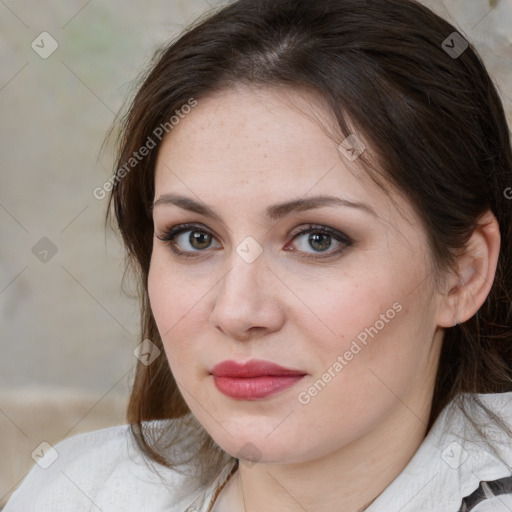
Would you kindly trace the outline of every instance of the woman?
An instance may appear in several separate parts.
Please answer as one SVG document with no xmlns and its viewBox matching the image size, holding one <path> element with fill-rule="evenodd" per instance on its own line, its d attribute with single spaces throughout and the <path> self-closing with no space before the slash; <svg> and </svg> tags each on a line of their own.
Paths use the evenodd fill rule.
<svg viewBox="0 0 512 512">
<path fill-rule="evenodd" d="M 511 332 L 512 204 L 506 193 L 512 182 L 512 155 L 508 127 L 498 94 L 475 50 L 453 26 L 412 0 L 238 0 L 196 25 L 162 51 L 140 87 L 124 119 L 111 201 L 130 261 L 140 278 L 142 322 L 140 359 L 128 409 L 128 425 L 72 437 L 60 443 L 34 468 L 8 504 L 6 510 L 149 510 L 218 512 L 301 511 L 439 512 L 512 510 L 512 431 L 512 336 Z"/>
</svg>

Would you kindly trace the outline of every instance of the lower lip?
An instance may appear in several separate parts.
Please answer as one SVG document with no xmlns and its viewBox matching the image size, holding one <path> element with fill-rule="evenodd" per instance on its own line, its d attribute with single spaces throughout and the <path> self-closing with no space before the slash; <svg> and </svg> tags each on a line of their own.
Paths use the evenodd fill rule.
<svg viewBox="0 0 512 512">
<path fill-rule="evenodd" d="M 232 398 L 240 400 L 253 400 L 262 399 L 291 387 L 303 378 L 305 375 L 298 375 L 294 376 L 266 376 L 247 378 L 220 377 L 214 376 L 215 384 L 219 391 Z"/>
</svg>

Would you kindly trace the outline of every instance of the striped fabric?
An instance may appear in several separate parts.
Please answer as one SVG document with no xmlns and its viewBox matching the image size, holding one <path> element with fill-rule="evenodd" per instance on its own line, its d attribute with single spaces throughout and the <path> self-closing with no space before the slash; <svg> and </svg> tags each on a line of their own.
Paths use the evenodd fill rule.
<svg viewBox="0 0 512 512">
<path fill-rule="evenodd" d="M 473 493 L 462 500 L 462 505 L 458 512 L 468 512 L 472 511 L 481 503 L 498 496 L 508 495 L 512 495 L 512 476 L 507 477 L 492 481 L 486 482 L 481 482 L 478 488 Z"/>
</svg>

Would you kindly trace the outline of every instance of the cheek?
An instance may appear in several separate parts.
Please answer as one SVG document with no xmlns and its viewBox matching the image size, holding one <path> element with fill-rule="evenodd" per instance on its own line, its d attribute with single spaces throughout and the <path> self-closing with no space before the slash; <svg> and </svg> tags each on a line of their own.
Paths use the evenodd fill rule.
<svg viewBox="0 0 512 512">
<path fill-rule="evenodd" d="M 193 314 L 194 308 L 198 303 L 201 296 L 200 283 L 185 279 L 185 276 L 172 266 L 161 250 L 153 252 L 148 278 L 148 292 L 151 309 L 161 335 L 164 339 L 182 323 L 186 323 L 188 315 Z"/>
<path fill-rule="evenodd" d="M 318 340 L 324 352 L 342 354 L 351 347 L 353 341 L 358 340 L 362 346 L 378 333 L 389 331 L 389 325 L 396 322 L 396 318 L 399 314 L 396 309 L 402 309 L 399 303 L 402 295 L 395 282 L 393 287 L 388 274 L 383 275 L 376 275 L 372 278 L 355 274 L 336 280 L 330 280 L 327 286 L 320 286 L 313 288 L 305 286 L 298 296 L 303 297 L 306 304 L 311 304 L 314 320 L 311 324 L 306 323 L 301 327 L 307 330 L 313 338 Z"/>
<path fill-rule="evenodd" d="M 164 337 L 164 333 L 171 327 L 174 319 L 175 309 L 170 305 L 174 303 L 172 295 L 172 285 L 168 283 L 166 274 L 156 261 L 153 255 L 151 262 L 148 278 L 148 293 L 151 310 L 161 336 Z"/>
<path fill-rule="evenodd" d="M 406 381 L 412 379 L 415 371 L 423 368 L 429 355 L 429 326 L 417 319 L 428 316 L 428 303 L 425 299 L 425 290 L 420 287 L 411 295 L 412 272 L 408 276 L 405 267 L 401 277 L 390 269 L 377 271 L 372 275 L 355 273 L 333 285 L 312 290 L 304 288 L 300 296 L 309 297 L 314 309 L 314 321 L 298 320 L 301 325 L 300 329 L 307 340 L 312 359 L 316 361 L 314 367 L 315 373 L 309 381 L 308 386 L 317 383 L 316 390 L 309 387 L 302 389 L 304 401 L 314 400 L 327 406 L 329 399 L 334 399 L 334 395 L 342 392 L 343 402 L 357 410 L 363 402 L 372 403 L 375 398 L 390 392 L 378 379 L 383 378 L 392 388 L 403 390 Z M 323 392 L 328 387 L 334 394 Z"/>
<path fill-rule="evenodd" d="M 151 308 L 171 369 L 176 377 L 186 368 L 190 371 L 194 358 L 194 345 L 191 340 L 200 339 L 200 331 L 204 331 L 200 319 L 202 303 L 206 290 L 202 290 L 200 286 L 201 281 L 194 280 L 189 282 L 169 265 L 160 262 L 161 257 L 156 256 L 152 258 L 148 279 L 148 294 Z"/>
</svg>

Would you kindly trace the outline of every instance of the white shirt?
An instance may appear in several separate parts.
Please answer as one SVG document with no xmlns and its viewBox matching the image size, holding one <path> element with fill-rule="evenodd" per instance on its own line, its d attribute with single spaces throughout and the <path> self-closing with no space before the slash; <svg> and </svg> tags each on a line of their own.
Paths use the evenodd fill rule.
<svg viewBox="0 0 512 512">
<path fill-rule="evenodd" d="M 124 425 L 73 436 L 58 443 L 41 458 L 11 497 L 3 512 L 207 512 L 217 488 L 227 479 L 238 460 L 226 454 L 226 461 L 216 474 L 211 473 L 209 482 L 198 482 L 192 464 L 180 466 L 190 475 L 148 461 L 140 452 L 129 433 L 129 425 Z M 472 399 L 476 396 L 489 408 L 504 417 L 508 425 L 512 425 L 512 392 L 498 394 L 468 395 L 470 416 L 479 423 L 486 423 L 485 431 L 495 442 L 497 452 L 493 453 L 491 446 L 477 435 L 470 422 L 453 402 L 443 411 L 425 439 L 404 470 L 368 508 L 368 512 L 512 512 L 512 440 L 486 420 L 484 414 Z M 497 491 L 495 481 L 506 477 L 507 492 Z M 461 507 L 462 500 L 469 495 L 468 508 Z"/>
</svg>

